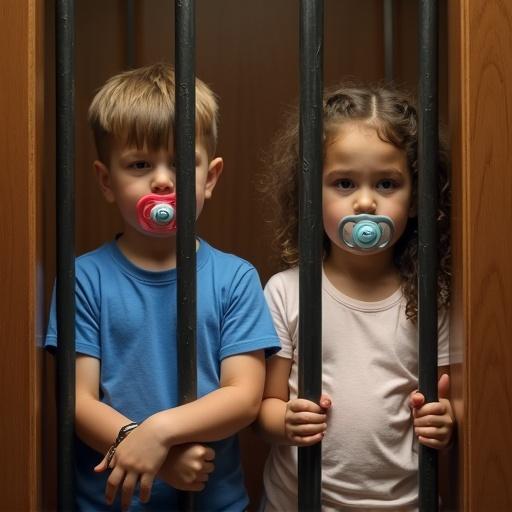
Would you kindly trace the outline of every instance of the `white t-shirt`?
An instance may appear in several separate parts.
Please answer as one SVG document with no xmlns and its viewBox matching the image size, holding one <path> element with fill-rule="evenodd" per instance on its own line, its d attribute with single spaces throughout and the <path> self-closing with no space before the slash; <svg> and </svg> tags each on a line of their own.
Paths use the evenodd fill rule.
<svg viewBox="0 0 512 512">
<path fill-rule="evenodd" d="M 323 391 L 333 399 L 328 416 L 328 426 L 322 445 L 322 511 L 417 510 L 418 444 L 413 431 L 408 396 L 418 385 L 417 327 L 405 316 L 405 300 L 400 289 L 382 301 L 364 302 L 348 297 L 336 289 L 323 273 L 322 284 L 322 329 Z M 289 381 L 290 399 L 297 397 L 298 370 L 297 342 L 298 338 L 299 272 L 295 267 L 273 276 L 266 286 L 265 293 L 282 346 L 277 356 L 293 359 Z M 297 510 L 297 447 L 274 445 L 271 450 L 264 472 L 264 480 L 266 499 L 265 512 L 287 512 Z M 438 354 L 438 366 L 449 365 L 448 315 L 440 315 Z"/>
</svg>

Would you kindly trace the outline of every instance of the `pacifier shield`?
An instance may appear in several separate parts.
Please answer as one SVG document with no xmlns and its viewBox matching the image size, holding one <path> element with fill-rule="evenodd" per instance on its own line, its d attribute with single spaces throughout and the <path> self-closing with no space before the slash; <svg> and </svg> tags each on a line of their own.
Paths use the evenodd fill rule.
<svg viewBox="0 0 512 512">
<path fill-rule="evenodd" d="M 386 247 L 390 242 L 393 236 L 394 230 L 394 225 L 392 219 L 386 216 L 382 216 L 366 214 L 347 216 L 342 219 L 339 224 L 338 229 L 340 240 L 346 244 L 349 248 L 367 251 L 382 249 Z"/>
<path fill-rule="evenodd" d="M 164 195 L 152 194 L 144 196 L 138 201 L 136 206 L 139 224 L 146 231 L 156 233 L 170 233 L 176 231 L 176 193 Z"/>
</svg>

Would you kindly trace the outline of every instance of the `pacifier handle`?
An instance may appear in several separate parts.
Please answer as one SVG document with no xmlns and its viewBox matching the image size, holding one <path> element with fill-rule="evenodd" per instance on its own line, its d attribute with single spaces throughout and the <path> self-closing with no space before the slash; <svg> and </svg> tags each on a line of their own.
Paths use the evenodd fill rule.
<svg viewBox="0 0 512 512">
<path fill-rule="evenodd" d="M 394 231 L 394 223 L 390 217 L 380 215 L 361 214 L 343 217 L 341 220 L 338 227 L 338 232 L 340 240 L 351 249 L 366 251 L 379 250 L 384 248 L 391 242 Z"/>
</svg>

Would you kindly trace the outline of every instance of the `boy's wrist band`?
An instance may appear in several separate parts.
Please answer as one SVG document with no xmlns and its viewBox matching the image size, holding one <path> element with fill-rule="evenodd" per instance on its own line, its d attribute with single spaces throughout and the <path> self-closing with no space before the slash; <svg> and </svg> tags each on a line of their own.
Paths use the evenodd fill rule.
<svg viewBox="0 0 512 512">
<path fill-rule="evenodd" d="M 138 423 L 133 422 L 124 426 L 120 429 L 115 441 L 110 447 L 106 455 L 107 459 L 107 468 L 109 467 L 112 459 L 116 451 L 117 446 L 128 436 L 128 434 L 138 427 Z"/>
</svg>

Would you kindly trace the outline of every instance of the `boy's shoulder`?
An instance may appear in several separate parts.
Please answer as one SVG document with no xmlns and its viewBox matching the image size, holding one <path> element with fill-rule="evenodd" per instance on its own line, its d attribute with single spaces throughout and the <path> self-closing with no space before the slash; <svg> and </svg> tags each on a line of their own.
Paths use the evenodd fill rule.
<svg viewBox="0 0 512 512">
<path fill-rule="evenodd" d="M 212 265 L 228 274 L 232 273 L 234 271 L 242 272 L 251 271 L 256 271 L 255 267 L 248 261 L 241 257 L 234 254 L 223 251 L 216 248 L 201 238 L 200 241 L 202 248 L 208 255 L 208 259 Z"/>
<path fill-rule="evenodd" d="M 76 258 L 75 264 L 77 271 L 83 271 L 93 269 L 91 268 L 106 266 L 114 263 L 113 253 L 114 249 L 115 241 L 109 241 L 98 247 L 97 248 L 82 254 Z"/>
</svg>

